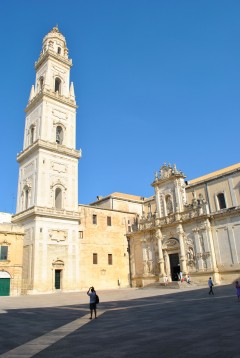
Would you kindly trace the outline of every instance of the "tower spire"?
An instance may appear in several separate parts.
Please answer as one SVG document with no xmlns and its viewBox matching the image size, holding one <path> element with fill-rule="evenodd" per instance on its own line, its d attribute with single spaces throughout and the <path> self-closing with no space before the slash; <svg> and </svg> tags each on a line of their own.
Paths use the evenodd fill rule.
<svg viewBox="0 0 240 358">
<path fill-rule="evenodd" d="M 34 85 L 32 85 L 30 93 L 29 100 L 30 101 L 34 98 L 35 94 L 35 90 Z"/>
</svg>

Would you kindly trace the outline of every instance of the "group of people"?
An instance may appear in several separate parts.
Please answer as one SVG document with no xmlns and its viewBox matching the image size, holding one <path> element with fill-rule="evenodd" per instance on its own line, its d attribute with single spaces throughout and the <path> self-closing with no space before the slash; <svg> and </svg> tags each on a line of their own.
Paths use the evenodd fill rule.
<svg viewBox="0 0 240 358">
<path fill-rule="evenodd" d="M 180 271 L 178 275 L 178 279 L 180 282 L 184 282 L 184 281 L 188 283 L 189 285 L 191 282 L 191 280 L 189 275 L 186 275 L 184 279 L 183 276 L 183 275 L 181 271 Z"/>
<path fill-rule="evenodd" d="M 96 292 L 93 286 L 91 287 L 90 287 L 87 293 L 87 294 L 90 298 L 90 315 L 89 319 L 92 319 L 94 314 L 95 320 L 97 317 L 97 312 L 96 308 L 98 301 L 98 297 Z M 211 277 L 209 277 L 208 281 L 209 291 L 209 295 L 214 295 L 213 288 L 214 285 Z M 238 300 L 240 300 L 240 286 L 239 281 L 236 281 L 235 283 L 237 298 L 238 296 Z M 164 282 L 166 286 L 168 282 L 168 277 L 166 276 L 164 276 Z M 188 275 L 186 278 L 186 282 L 190 284 L 190 278 Z M 182 275 L 180 276 L 180 280 L 182 280 Z M 182 274 L 181 272 L 179 273 Z"/>
<path fill-rule="evenodd" d="M 213 288 L 214 285 L 211 277 L 210 276 L 208 281 L 209 291 L 209 295 L 212 295 L 210 294 L 214 295 Z M 240 286 L 239 281 L 236 281 L 235 283 L 236 293 L 239 301 L 240 297 Z"/>
</svg>

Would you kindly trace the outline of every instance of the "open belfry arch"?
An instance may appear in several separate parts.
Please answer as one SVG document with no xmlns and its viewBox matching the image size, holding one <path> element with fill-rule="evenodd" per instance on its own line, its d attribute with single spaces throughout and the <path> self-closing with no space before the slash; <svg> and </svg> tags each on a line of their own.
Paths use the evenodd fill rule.
<svg viewBox="0 0 240 358">
<path fill-rule="evenodd" d="M 23 291 L 32 293 L 42 291 L 52 291 L 54 287 L 55 270 L 62 271 L 58 278 L 62 281 L 56 286 L 67 290 L 76 289 L 79 279 L 79 272 L 78 265 L 79 261 L 78 228 L 79 223 L 78 204 L 78 160 L 81 156 L 81 151 L 76 150 L 76 104 L 73 83 L 70 83 L 70 70 L 72 66 L 72 61 L 68 56 L 68 51 L 65 39 L 56 26 L 44 37 L 41 54 L 35 64 L 36 75 L 35 82 L 31 89 L 29 101 L 25 110 L 26 114 L 23 151 L 16 157 L 19 163 L 19 171 L 17 211 L 13 221 L 24 226 L 25 230 L 23 267 Z M 53 265 L 53 262 L 58 262 L 60 256 L 65 265 Z"/>
</svg>

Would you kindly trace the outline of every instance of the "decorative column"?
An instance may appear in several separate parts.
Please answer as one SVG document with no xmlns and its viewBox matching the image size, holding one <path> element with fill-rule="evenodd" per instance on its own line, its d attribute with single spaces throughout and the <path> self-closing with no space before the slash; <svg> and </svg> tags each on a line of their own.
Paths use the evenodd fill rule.
<svg viewBox="0 0 240 358">
<path fill-rule="evenodd" d="M 157 187 L 155 187 L 155 198 L 156 202 L 157 210 L 158 217 L 161 217 L 161 210 L 160 197 L 159 188 Z"/>
<path fill-rule="evenodd" d="M 184 239 L 184 231 L 181 223 L 177 227 L 177 231 L 179 240 L 180 248 L 180 256 L 181 268 L 184 276 L 188 274 L 186 258 L 185 246 Z"/>
<path fill-rule="evenodd" d="M 182 211 L 180 199 L 179 190 L 178 181 L 176 180 L 174 184 L 175 186 L 175 192 L 176 202 L 176 206 L 175 211 L 177 212 Z"/>
<path fill-rule="evenodd" d="M 146 241 L 146 239 L 141 239 L 142 244 L 142 248 L 143 262 L 143 276 L 148 276 L 148 272 L 147 259 Z"/>
<path fill-rule="evenodd" d="M 197 265 L 198 269 L 199 270 L 203 271 L 204 269 L 203 261 L 202 256 L 202 252 L 200 240 L 198 229 L 199 228 L 196 228 L 192 230 L 194 234 L 194 238 L 196 250 Z"/>
<path fill-rule="evenodd" d="M 172 282 L 171 276 L 171 272 L 170 265 L 169 256 L 167 252 L 168 251 L 164 251 L 164 258 L 166 270 L 166 274 L 170 282 L 171 280 Z"/>
<path fill-rule="evenodd" d="M 167 274 L 165 273 L 164 260 L 162 246 L 162 236 L 161 229 L 158 228 L 156 232 L 156 237 L 158 241 L 159 260 L 159 266 L 160 270 L 159 275 L 159 279 L 162 279 L 163 281 L 163 277 Z"/>
<path fill-rule="evenodd" d="M 213 276 L 215 283 L 219 284 L 220 282 L 220 278 L 219 271 L 217 265 L 215 251 L 213 241 L 213 239 L 211 225 L 210 221 L 207 219 L 205 223 L 207 233 L 209 240 L 209 246 L 212 260 Z"/>
</svg>

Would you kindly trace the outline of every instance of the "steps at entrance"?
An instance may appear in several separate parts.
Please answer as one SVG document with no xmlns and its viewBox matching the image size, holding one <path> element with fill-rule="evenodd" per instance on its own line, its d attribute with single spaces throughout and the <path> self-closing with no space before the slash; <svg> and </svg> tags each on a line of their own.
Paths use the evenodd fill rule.
<svg viewBox="0 0 240 358">
<path fill-rule="evenodd" d="M 192 283 L 188 284 L 185 280 L 184 282 L 176 281 L 171 281 L 173 282 L 169 282 L 166 286 L 164 283 L 158 282 L 152 283 L 141 288 L 144 289 L 156 288 L 163 289 L 182 289 L 187 288 L 193 286 L 198 286 L 196 285 L 198 284 L 190 282 Z"/>
</svg>

